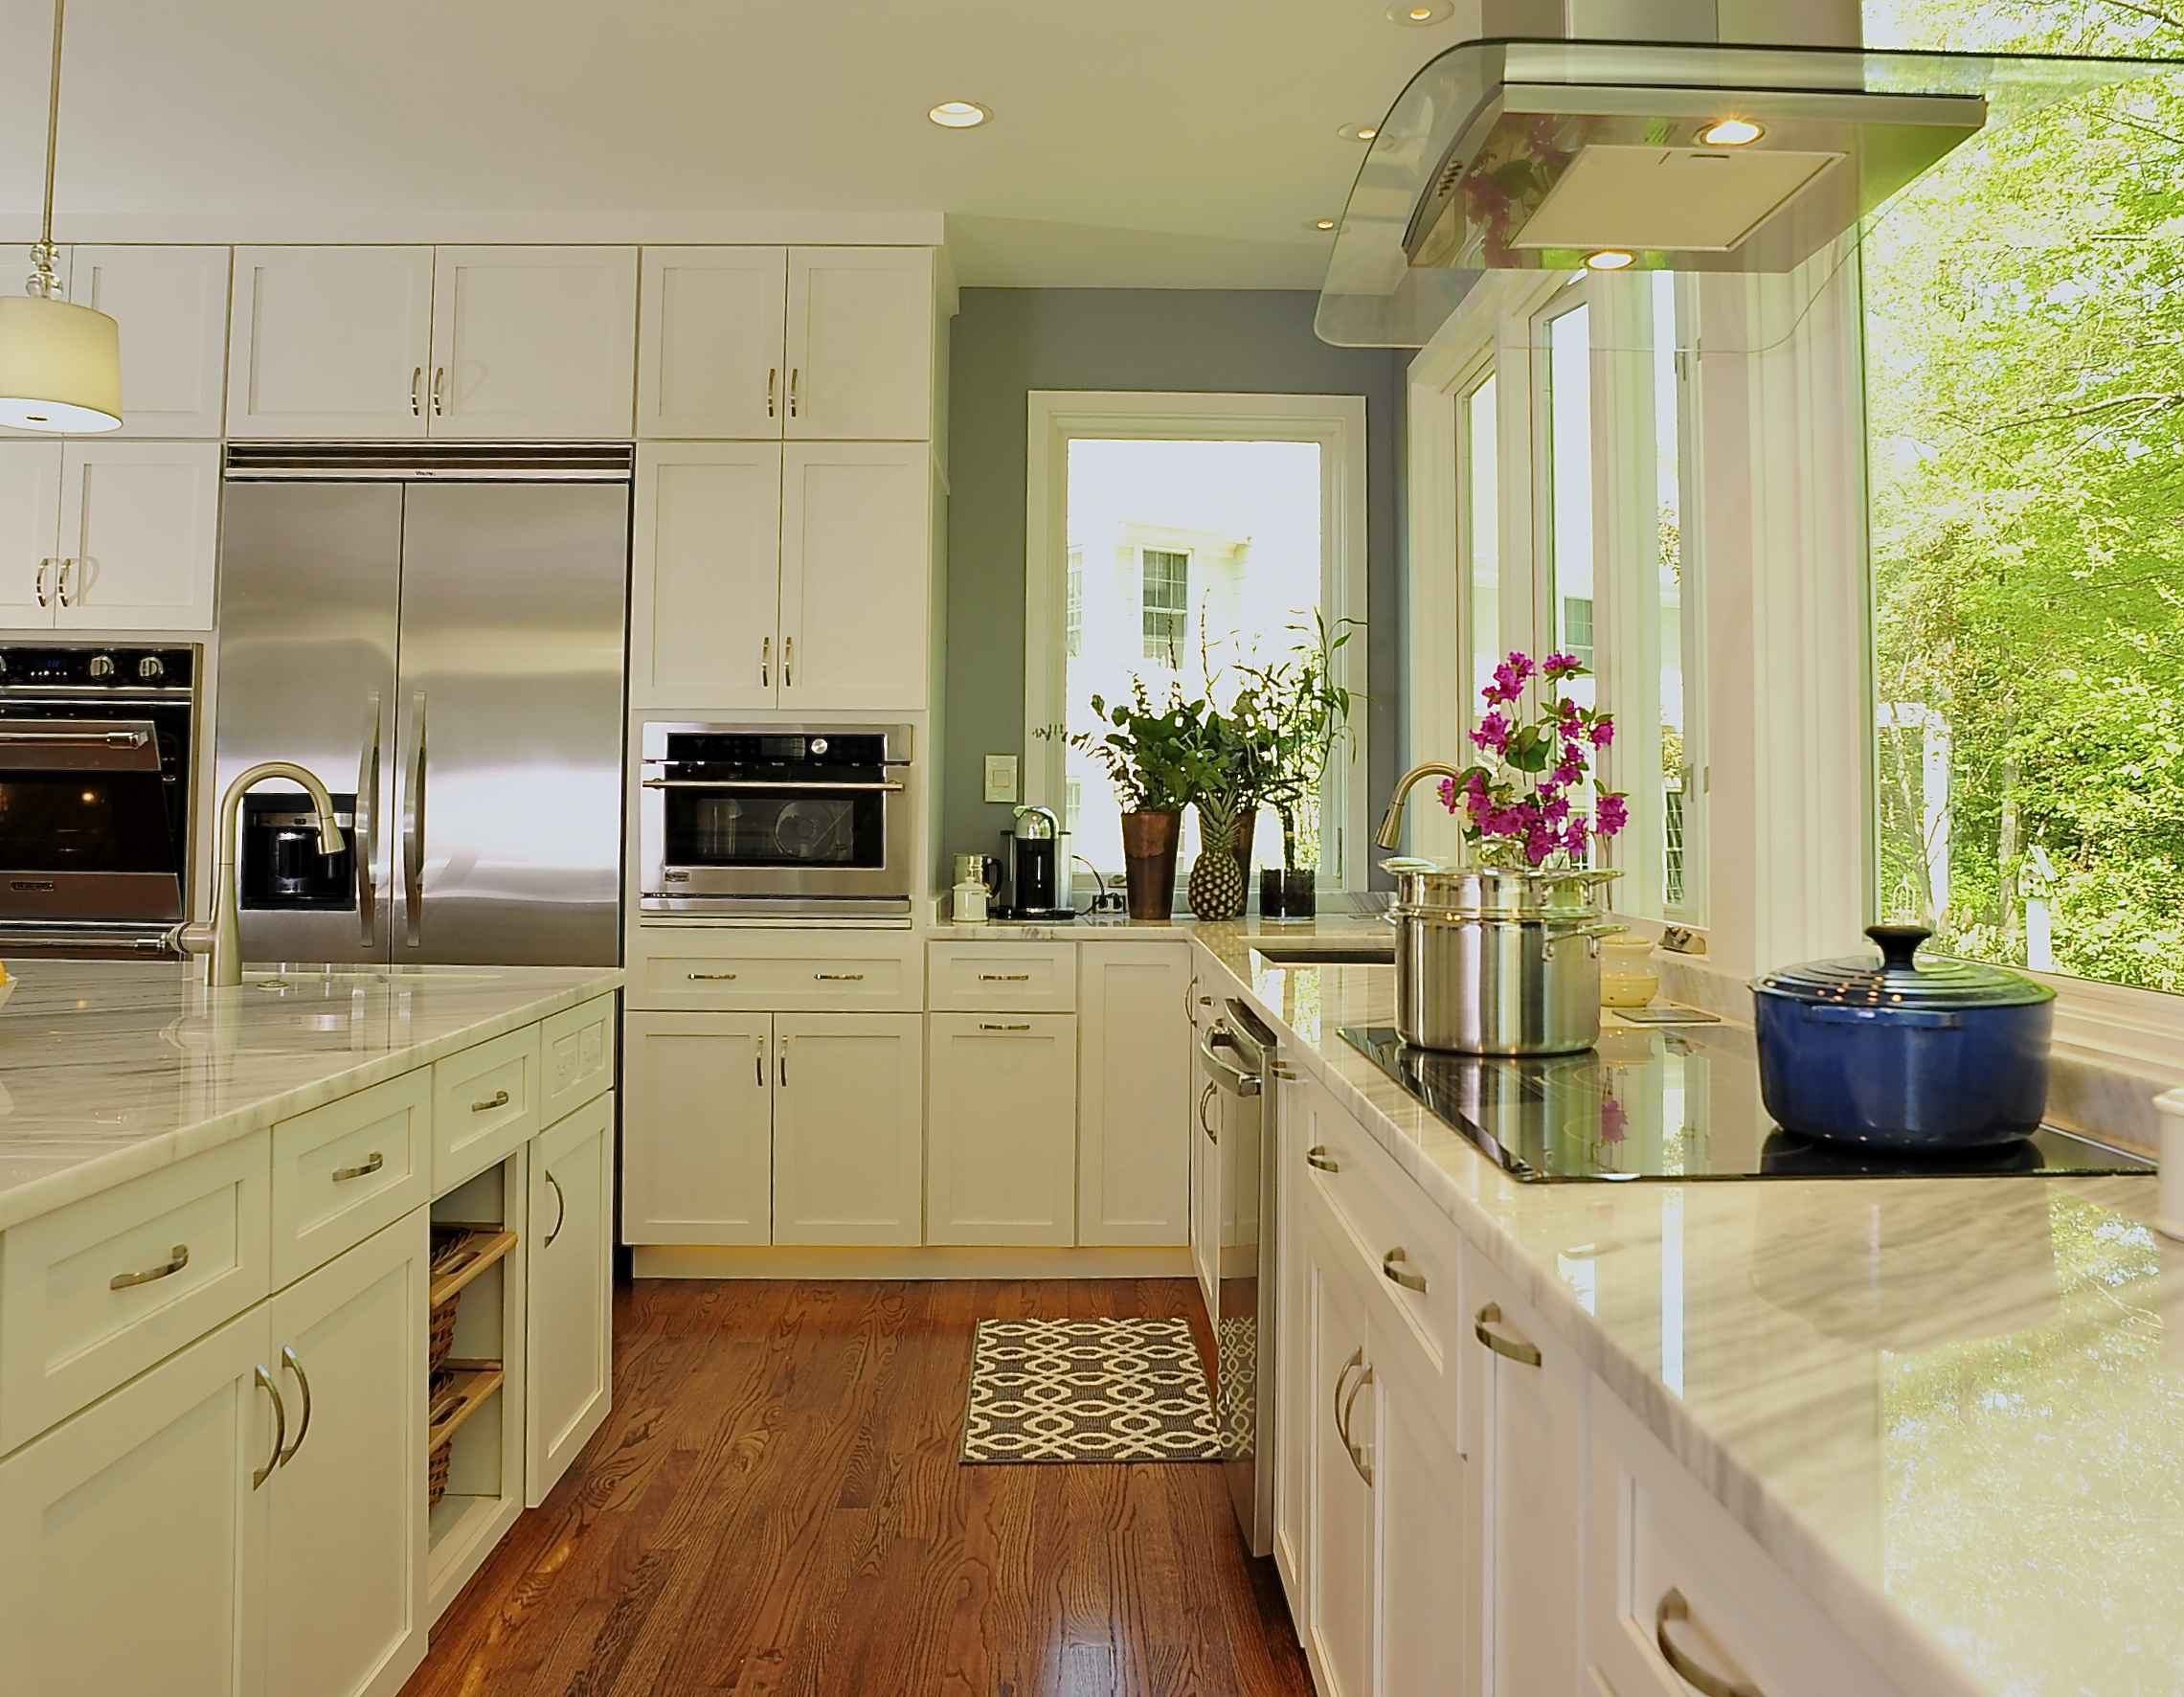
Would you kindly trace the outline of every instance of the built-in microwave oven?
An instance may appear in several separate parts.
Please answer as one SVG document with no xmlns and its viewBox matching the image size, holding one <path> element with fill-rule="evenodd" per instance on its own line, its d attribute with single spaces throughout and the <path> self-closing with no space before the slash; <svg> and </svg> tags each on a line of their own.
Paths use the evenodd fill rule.
<svg viewBox="0 0 2184 1697">
<path fill-rule="evenodd" d="M 912 728 L 906 725 L 730 725 L 654 722 L 643 726 L 641 803 L 641 914 L 651 916 L 907 918 L 912 906 L 909 790 Z"/>
</svg>

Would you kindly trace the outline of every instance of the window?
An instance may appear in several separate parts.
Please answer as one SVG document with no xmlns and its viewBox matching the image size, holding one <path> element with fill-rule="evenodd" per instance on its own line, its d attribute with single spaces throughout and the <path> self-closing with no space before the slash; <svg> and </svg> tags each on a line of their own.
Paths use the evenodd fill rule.
<svg viewBox="0 0 2184 1697">
<path fill-rule="evenodd" d="M 1180 670 L 1189 639 L 1189 553 L 1180 551 L 1148 549 L 1141 551 L 1141 618 L 1143 656 L 1171 670 Z"/>
<path fill-rule="evenodd" d="M 1500 612 L 1497 383 L 1491 373 L 1462 398 L 1460 488 L 1465 519 L 1462 531 L 1466 554 L 1466 608 L 1471 662 L 1470 706 L 1458 722 L 1468 724 L 1476 719 L 1479 693 L 1492 680 L 1494 670 L 1503 658 Z"/>
<path fill-rule="evenodd" d="M 1082 550 L 1073 548 L 1069 551 L 1067 578 L 1066 645 L 1068 654 L 1073 658 L 1082 655 L 1082 625 L 1083 591 Z"/>
<path fill-rule="evenodd" d="M 1544 376 L 1546 526 L 1547 553 L 1545 578 L 1553 649 L 1573 654 L 1589 668 L 1594 665 L 1594 509 L 1591 383 L 1591 313 L 1586 302 L 1552 316 L 1545 325 Z M 1571 696 L 1586 706 L 1596 705 L 1597 678 L 1581 678 L 1571 682 Z"/>
</svg>

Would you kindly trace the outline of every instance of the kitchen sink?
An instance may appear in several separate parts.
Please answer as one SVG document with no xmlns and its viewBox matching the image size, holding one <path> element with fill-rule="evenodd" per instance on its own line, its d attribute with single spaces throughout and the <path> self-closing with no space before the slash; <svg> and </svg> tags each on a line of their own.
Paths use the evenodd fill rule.
<svg viewBox="0 0 2184 1697">
<path fill-rule="evenodd" d="M 1269 943 L 1255 941 L 1250 946 L 1264 962 L 1278 966 L 1313 966 L 1338 964 L 1367 964 L 1393 965 L 1394 944 L 1364 941 L 1300 941 Z"/>
</svg>

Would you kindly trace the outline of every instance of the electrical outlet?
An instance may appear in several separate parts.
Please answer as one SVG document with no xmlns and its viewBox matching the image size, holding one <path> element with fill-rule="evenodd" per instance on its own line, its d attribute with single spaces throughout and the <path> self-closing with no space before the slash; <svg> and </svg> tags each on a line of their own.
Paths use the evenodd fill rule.
<svg viewBox="0 0 2184 1697">
<path fill-rule="evenodd" d="M 984 757 L 984 800 L 988 803 L 1015 803 L 1018 799 L 1018 774 L 1019 757 L 1015 755 L 990 754 Z"/>
</svg>

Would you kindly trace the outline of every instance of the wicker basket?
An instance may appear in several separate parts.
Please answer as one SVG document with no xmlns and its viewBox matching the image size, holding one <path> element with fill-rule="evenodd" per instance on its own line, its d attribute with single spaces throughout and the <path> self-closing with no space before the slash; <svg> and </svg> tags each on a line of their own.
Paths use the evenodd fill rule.
<svg viewBox="0 0 2184 1697">
<path fill-rule="evenodd" d="M 459 1292 L 431 1311 L 428 1340 L 428 1370 L 437 1373 L 449 1356 L 453 1345 L 462 1293 Z"/>
<path fill-rule="evenodd" d="M 428 1467 L 428 1511 L 438 1506 L 447 1491 L 451 1472 L 453 1445 L 450 1441 L 431 1453 Z"/>
</svg>

